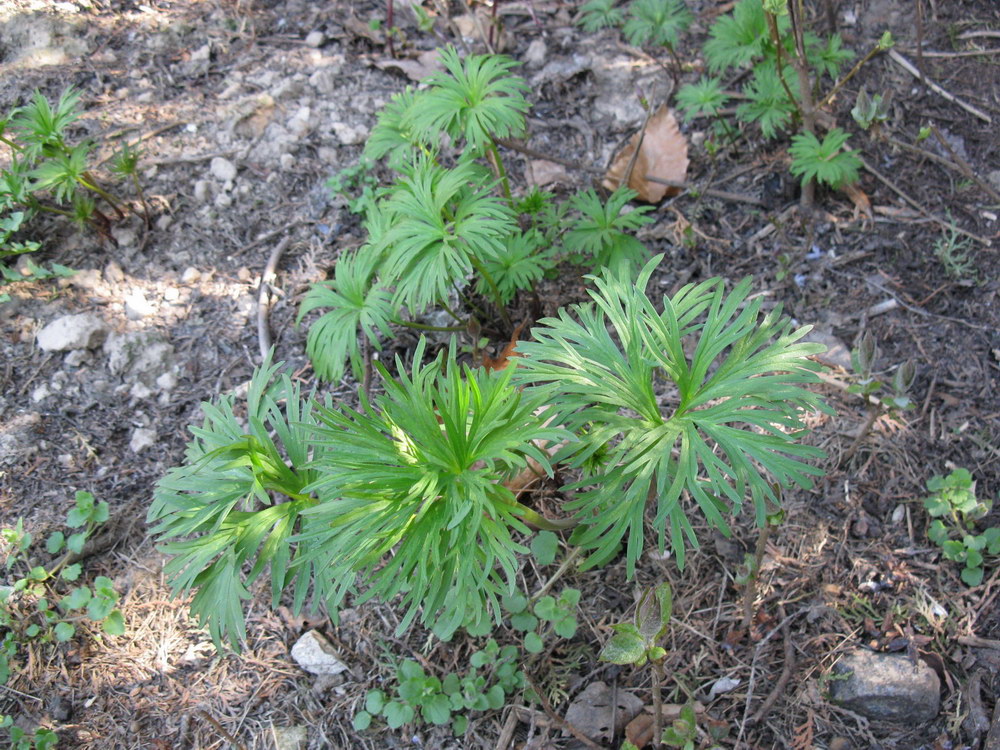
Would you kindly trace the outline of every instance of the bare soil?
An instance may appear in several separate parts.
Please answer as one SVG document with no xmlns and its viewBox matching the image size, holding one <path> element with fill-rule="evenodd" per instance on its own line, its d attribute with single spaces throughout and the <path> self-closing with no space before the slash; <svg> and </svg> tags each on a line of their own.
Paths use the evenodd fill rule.
<svg viewBox="0 0 1000 750">
<path fill-rule="evenodd" d="M 97 141 L 104 159 L 123 141 L 141 142 L 150 224 L 126 185 L 134 211 L 104 238 L 57 222 L 39 223 L 40 261 L 78 269 L 73 279 L 6 284 L 11 301 L 0 306 L 0 523 L 23 522 L 38 540 L 60 527 L 78 489 L 110 502 L 113 521 L 86 561 L 86 576 L 111 576 L 122 593 L 127 635 L 78 639 L 58 648 L 37 643 L 0 695 L 0 711 L 58 731 L 62 747 L 168 748 L 272 748 L 285 727 L 305 727 L 308 748 L 570 748 L 582 745 L 516 696 L 504 710 L 475 715 L 464 738 L 425 725 L 357 732 L 350 725 L 368 690 L 392 678 L 391 658 L 418 658 L 442 672 L 463 668 L 472 641 L 438 642 L 416 627 L 402 641 L 391 636 L 397 618 L 390 606 L 370 604 L 343 613 L 340 625 L 268 610 L 264 593 L 249 604 L 248 641 L 243 654 L 219 653 L 165 584 L 162 557 L 146 534 L 145 516 L 154 483 L 183 457 L 187 425 L 199 421 L 199 404 L 245 384 L 259 359 L 256 304 L 262 271 L 276 244 L 289 239 L 273 285 L 278 293 L 269 321 L 279 357 L 312 382 L 296 308 L 309 283 L 324 278 L 341 251 L 362 241 L 358 221 L 324 185 L 333 172 L 355 163 L 380 106 L 411 81 L 392 64 L 381 33 L 368 24 L 385 13 L 381 3 L 295 0 L 8 2 L 0 10 L 0 110 L 22 103 L 34 88 L 54 99 L 70 83 L 82 91 L 84 113 L 73 132 Z M 828 452 L 827 475 L 815 490 L 787 496 L 787 520 L 768 545 L 752 633 L 734 639 L 742 595 L 733 574 L 757 537 L 750 518 L 739 519 L 732 540 L 707 534 L 682 575 L 672 559 L 647 554 L 633 582 L 620 564 L 565 576 L 559 584 L 582 589 L 579 634 L 528 663 L 535 682 L 547 687 L 557 716 L 595 679 L 651 702 L 648 672 L 604 666 L 595 658 L 612 625 L 630 613 L 636 587 L 668 579 L 676 591 L 665 701 L 699 700 L 730 731 L 723 748 L 982 748 L 1000 691 L 1000 569 L 993 560 L 981 585 L 969 588 L 926 536 L 925 482 L 960 465 L 974 473 L 981 498 L 996 498 L 1000 487 L 1000 321 L 996 192 L 1000 154 L 1000 7 L 988 0 L 924 1 L 922 24 L 909 4 L 882 0 L 832 0 L 836 25 L 850 47 L 863 53 L 889 28 L 901 53 L 941 87 L 993 120 L 986 122 L 917 80 L 884 54 L 870 63 L 830 108 L 841 126 L 857 131 L 848 113 L 859 88 L 893 95 L 888 133 L 909 144 L 926 124 L 943 134 L 920 144 L 934 159 L 855 132 L 867 163 L 860 185 L 873 207 L 867 218 L 844 193 L 821 191 L 813 218 L 800 214 L 784 146 L 749 131 L 738 147 L 710 160 L 702 144 L 704 121 L 683 128 L 692 142 L 690 183 L 740 194 L 751 202 L 684 193 L 661 204 L 643 236 L 651 250 L 666 253 L 660 284 L 666 291 L 692 279 L 754 275 L 755 291 L 848 349 L 864 330 L 877 337 L 886 374 L 909 357 L 919 366 L 912 411 L 879 422 L 854 455 L 842 462 L 867 414 L 864 402 L 841 388 L 849 373 L 834 365 L 824 393 L 838 416 L 817 422 L 811 440 Z M 539 1 L 500 3 L 507 54 L 530 63 L 523 72 L 532 83 L 531 148 L 597 168 L 642 121 L 636 87 L 652 99 L 670 92 L 669 60 L 626 47 L 615 31 L 587 35 L 572 23 L 574 3 Z M 937 720 L 918 726 L 878 725 L 828 702 L 825 675 L 841 651 L 856 646 L 912 652 L 939 670 L 943 706 Z M 103 349 L 67 355 L 39 350 L 35 334 L 55 317 L 94 311 L 142 350 L 164 344 L 150 367 L 115 366 Z M 290 646 L 308 628 L 321 627 L 351 668 L 337 679 L 317 681 L 290 660 Z M 455 38 L 455 27 L 439 16 L 435 34 L 420 32 L 407 8 L 396 7 L 396 55 L 406 58 Z M 701 73 L 700 43 L 724 3 L 691 1 L 698 19 L 677 50 L 691 81 Z M 960 229 L 975 271 L 953 278 L 934 254 L 951 221 Z M 565 275 L 541 293 L 544 314 L 583 295 L 582 279 Z M 573 191 L 592 177 L 569 168 L 554 190 Z M 555 571 L 527 567 L 524 586 L 534 591 Z M 339 398 L 354 398 L 355 383 L 325 388 Z M 509 152 L 519 182 L 530 157 Z M 736 681 L 734 689 L 707 697 L 722 676 Z M 552 487 L 538 501 L 553 508 L 559 497 Z M 822 29 L 824 3 L 810 3 Z M 485 51 L 473 28 L 468 45 Z M 777 682 L 769 711 L 757 715 Z"/>
</svg>

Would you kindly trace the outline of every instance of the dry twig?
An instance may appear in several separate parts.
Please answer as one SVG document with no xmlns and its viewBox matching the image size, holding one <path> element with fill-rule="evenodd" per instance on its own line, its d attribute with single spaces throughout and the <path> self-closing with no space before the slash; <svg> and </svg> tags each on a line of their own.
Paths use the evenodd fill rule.
<svg viewBox="0 0 1000 750">
<path fill-rule="evenodd" d="M 992 118 L 975 107 L 966 103 L 937 84 L 926 77 L 921 75 L 919 71 L 913 64 L 894 49 L 889 49 L 889 57 L 919 80 L 921 80 L 932 90 L 947 100 L 955 104 L 974 116 L 984 121 L 989 124 L 992 124 Z"/>
</svg>

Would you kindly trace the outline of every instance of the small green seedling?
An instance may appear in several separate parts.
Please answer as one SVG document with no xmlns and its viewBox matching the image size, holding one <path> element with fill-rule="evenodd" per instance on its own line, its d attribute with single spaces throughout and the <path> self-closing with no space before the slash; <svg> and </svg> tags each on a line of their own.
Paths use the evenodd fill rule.
<svg viewBox="0 0 1000 750">
<path fill-rule="evenodd" d="M 965 564 L 960 577 L 968 586 L 977 586 L 982 582 L 984 574 L 984 554 L 1000 555 L 1000 528 L 992 527 L 979 534 L 975 533 L 975 522 L 985 517 L 993 506 L 991 500 L 981 501 L 976 499 L 976 484 L 969 471 L 963 468 L 957 468 L 946 477 L 936 476 L 927 482 L 927 488 L 932 494 L 923 501 L 928 514 L 934 519 L 928 531 L 928 537 L 939 546 L 947 559 Z"/>
<path fill-rule="evenodd" d="M 644 666 L 648 661 L 652 668 L 653 716 L 653 737 L 660 737 L 662 724 L 662 706 L 661 687 L 664 677 L 663 664 L 668 652 L 659 644 L 667 633 L 672 612 L 672 592 L 669 583 L 664 583 L 643 592 L 631 622 L 622 623 L 611 626 L 615 633 L 602 649 L 599 655 L 600 660 L 622 665 Z"/>
<path fill-rule="evenodd" d="M 559 597 L 543 596 L 533 603 L 522 593 L 518 592 L 505 596 L 501 601 L 501 606 L 510 616 L 511 627 L 517 631 L 525 633 L 523 644 L 525 651 L 532 654 L 541 653 L 545 647 L 545 636 L 550 630 L 560 637 L 568 639 L 574 636 L 577 628 L 576 609 L 581 595 L 578 589 L 566 588 Z"/>
<path fill-rule="evenodd" d="M 855 374 L 855 382 L 848 387 L 848 392 L 860 395 L 865 400 L 868 410 L 868 416 L 851 445 L 842 457 L 840 462 L 843 466 L 852 457 L 879 417 L 885 414 L 895 417 L 900 411 L 912 409 L 914 405 L 909 393 L 916 379 L 916 367 L 912 360 L 906 360 L 896 369 L 891 382 L 888 386 L 874 375 L 879 356 L 879 350 L 874 338 L 867 330 L 862 336 L 857 347 L 851 351 L 852 368 Z"/>
<path fill-rule="evenodd" d="M 483 649 L 470 655 L 470 669 L 463 675 L 450 673 L 442 680 L 426 673 L 416 661 L 405 660 L 397 667 L 395 696 L 390 698 L 384 691 L 376 689 L 367 693 L 364 709 L 355 715 L 353 726 L 359 731 L 367 730 L 375 716 L 383 715 L 389 728 L 395 729 L 419 719 L 426 723 L 441 725 L 450 723 L 455 736 L 463 735 L 467 731 L 470 711 L 498 710 L 503 707 L 508 695 L 522 689 L 525 675 L 517 667 L 519 654 L 517 647 L 510 645 L 501 647 L 491 638 Z"/>
<path fill-rule="evenodd" d="M 74 532 L 55 531 L 47 537 L 43 548 L 49 556 L 58 556 L 53 564 L 42 565 L 34 555 L 33 535 L 24 529 L 23 518 L 12 527 L 0 529 L 0 552 L 11 583 L 0 588 L 0 685 L 4 685 L 19 668 L 18 657 L 22 649 L 50 648 L 75 638 L 79 623 L 88 621 L 99 624 L 107 635 L 122 635 L 126 629 L 122 613 L 116 606 L 119 596 L 111 579 L 101 575 L 95 578 L 92 585 L 76 585 L 82 577 L 82 565 L 77 561 L 84 551 L 85 543 L 95 530 L 109 519 L 108 502 L 97 502 L 90 492 L 77 491 L 75 504 L 68 514 L 66 524 Z M 10 716 L 0 716 L 0 728 L 8 727 L 13 748 L 52 748 L 57 738 L 49 729 L 38 729 L 32 735 L 13 725 Z"/>
</svg>

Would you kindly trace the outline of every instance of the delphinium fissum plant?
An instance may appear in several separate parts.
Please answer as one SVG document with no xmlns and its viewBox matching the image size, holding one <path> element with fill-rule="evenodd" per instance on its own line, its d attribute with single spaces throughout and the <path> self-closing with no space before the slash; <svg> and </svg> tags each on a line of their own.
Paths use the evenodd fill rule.
<svg viewBox="0 0 1000 750">
<path fill-rule="evenodd" d="M 685 286 L 658 309 L 645 292 L 660 257 L 656 257 L 633 279 L 624 271 L 593 278 L 592 303 L 561 311 L 558 318 L 544 320 L 532 332 L 534 340 L 520 343 L 517 381 L 548 393 L 552 423 L 564 426 L 578 437 L 555 453 L 554 460 L 581 469 L 584 477 L 570 488 L 583 490 L 569 506 L 581 525 L 572 541 L 592 551 L 590 564 L 606 561 L 625 539 L 627 566 L 630 576 L 642 551 L 646 509 L 651 504 L 661 549 L 669 529 L 670 545 L 683 567 L 686 544 L 698 545 L 686 501 L 690 497 L 711 526 L 728 533 L 727 514 L 739 511 L 748 495 L 752 501 L 758 525 L 764 525 L 769 502 L 778 500 L 769 476 L 781 486 L 808 487 L 821 470 L 805 462 L 825 455 L 819 449 L 799 443 L 804 413 L 818 409 L 829 411 L 817 395 L 800 386 L 817 381 L 820 365 L 808 358 L 824 347 L 799 341 L 810 328 L 794 329 L 778 307 L 764 314 L 759 299 L 750 299 L 750 279 L 746 279 L 726 295 L 720 278 Z"/>
</svg>

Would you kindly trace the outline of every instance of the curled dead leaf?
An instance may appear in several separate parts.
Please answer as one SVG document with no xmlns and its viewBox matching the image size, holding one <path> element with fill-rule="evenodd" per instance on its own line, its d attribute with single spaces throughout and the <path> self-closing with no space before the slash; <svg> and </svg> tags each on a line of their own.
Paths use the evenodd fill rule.
<svg viewBox="0 0 1000 750">
<path fill-rule="evenodd" d="M 638 146 L 639 150 L 627 186 L 637 192 L 639 199 L 651 203 L 659 203 L 663 198 L 680 193 L 680 188 L 648 179 L 653 178 L 670 183 L 684 183 L 689 162 L 687 140 L 680 132 L 676 117 L 664 104 L 646 122 L 645 130 L 635 134 L 615 158 L 602 183 L 608 190 L 615 190 L 622 184 L 628 166 Z"/>
</svg>

